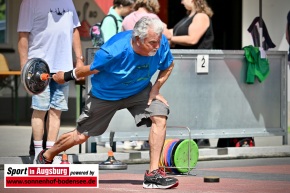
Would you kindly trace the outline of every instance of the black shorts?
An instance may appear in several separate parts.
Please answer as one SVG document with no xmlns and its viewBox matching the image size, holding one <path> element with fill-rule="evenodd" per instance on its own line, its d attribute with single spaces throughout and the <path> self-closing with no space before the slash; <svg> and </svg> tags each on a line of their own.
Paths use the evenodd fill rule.
<svg viewBox="0 0 290 193">
<path fill-rule="evenodd" d="M 109 124 L 115 113 L 119 110 L 126 108 L 131 113 L 135 120 L 136 126 L 147 125 L 145 126 L 150 127 L 152 123 L 150 117 L 159 115 L 168 117 L 169 111 L 169 107 L 162 102 L 158 100 L 153 100 L 150 106 L 147 105 L 152 85 L 151 84 L 144 89 L 144 90 L 137 94 L 128 98 L 116 101 L 112 101 L 102 100 L 95 97 L 90 94 L 89 95 L 86 101 L 85 108 L 79 118 L 77 122 L 77 130 L 82 133 L 88 136 L 98 136 L 104 133 L 108 127 Z"/>
</svg>

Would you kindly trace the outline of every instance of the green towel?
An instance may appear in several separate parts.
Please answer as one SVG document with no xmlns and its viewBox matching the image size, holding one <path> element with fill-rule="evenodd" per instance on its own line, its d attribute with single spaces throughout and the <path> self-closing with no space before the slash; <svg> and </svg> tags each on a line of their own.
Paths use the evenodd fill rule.
<svg viewBox="0 0 290 193">
<path fill-rule="evenodd" d="M 269 63 L 267 58 L 261 58 L 260 53 L 260 51 L 258 47 L 254 47 L 251 45 L 243 47 L 243 48 L 245 52 L 244 54 L 246 59 L 247 65 L 247 70 L 246 83 L 251 84 L 253 84 L 256 76 L 260 82 L 262 82 L 266 79 L 269 74 Z"/>
</svg>

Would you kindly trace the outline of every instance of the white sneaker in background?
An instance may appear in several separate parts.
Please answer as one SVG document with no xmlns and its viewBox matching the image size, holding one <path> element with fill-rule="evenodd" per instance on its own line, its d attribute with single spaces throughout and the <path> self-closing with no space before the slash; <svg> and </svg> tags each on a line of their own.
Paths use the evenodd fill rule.
<svg viewBox="0 0 290 193">
<path fill-rule="evenodd" d="M 141 150 L 142 148 L 143 143 L 144 145 L 144 141 L 137 141 L 137 143 L 135 144 L 137 144 L 135 148 L 134 146 L 134 150 Z"/>
<path fill-rule="evenodd" d="M 133 149 L 137 146 L 137 142 L 135 141 L 124 141 L 124 145 L 123 149 L 128 150 L 132 150 Z"/>
</svg>

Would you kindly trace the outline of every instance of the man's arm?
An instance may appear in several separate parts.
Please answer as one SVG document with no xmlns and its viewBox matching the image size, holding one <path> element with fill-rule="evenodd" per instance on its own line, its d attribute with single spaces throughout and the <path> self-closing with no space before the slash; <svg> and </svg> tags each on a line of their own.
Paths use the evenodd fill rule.
<svg viewBox="0 0 290 193">
<path fill-rule="evenodd" d="M 84 59 L 82 53 L 82 48 L 81 43 L 80 36 L 79 32 L 77 28 L 75 28 L 73 34 L 73 48 L 76 58 L 76 67 L 79 67 L 84 65 Z"/>
<path fill-rule="evenodd" d="M 29 32 L 19 32 L 18 46 L 18 50 L 20 59 L 20 63 L 21 71 L 28 59 L 28 44 Z"/>
<path fill-rule="evenodd" d="M 159 91 L 162 86 L 166 81 L 170 75 L 174 67 L 174 63 L 172 62 L 170 66 L 165 70 L 160 71 L 158 75 L 157 79 L 152 88 L 150 94 L 148 102 L 148 105 L 150 105 L 153 99 L 157 99 L 161 101 L 167 105 L 168 106 L 169 106 L 167 102 L 164 98 L 159 92 Z"/>
<path fill-rule="evenodd" d="M 210 18 L 204 13 L 198 13 L 194 18 L 189 26 L 188 31 L 188 35 L 176 36 L 172 36 L 170 40 L 171 42 L 171 44 L 178 44 L 180 45 L 189 46 L 197 44 L 205 33 L 206 33 L 206 31 L 210 25 Z"/>
<path fill-rule="evenodd" d="M 53 78 L 57 83 L 62 84 L 70 80 L 78 79 L 86 77 L 90 75 L 95 74 L 99 72 L 100 71 L 96 70 L 91 71 L 90 69 L 90 65 L 83 65 L 78 67 L 73 70 L 66 72 L 60 71 L 53 75 Z"/>
</svg>

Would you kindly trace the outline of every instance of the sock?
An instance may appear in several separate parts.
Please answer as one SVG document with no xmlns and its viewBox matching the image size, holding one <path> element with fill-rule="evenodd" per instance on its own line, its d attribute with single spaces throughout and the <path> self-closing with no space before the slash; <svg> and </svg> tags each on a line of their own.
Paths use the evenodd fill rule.
<svg viewBox="0 0 290 193">
<path fill-rule="evenodd" d="M 34 143 L 35 154 L 34 161 L 34 163 L 39 153 L 43 150 L 42 145 L 42 140 L 40 141 L 33 141 Z"/>
<path fill-rule="evenodd" d="M 56 143 L 53 141 L 47 141 L 46 144 L 46 148 L 49 149 Z M 58 159 L 58 157 L 55 157 L 53 160 L 53 164 L 60 164 L 61 163 L 61 159 Z"/>
<path fill-rule="evenodd" d="M 46 144 L 46 148 L 49 149 L 53 146 L 55 142 L 53 141 L 47 141 Z"/>
</svg>

